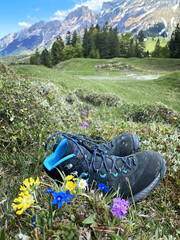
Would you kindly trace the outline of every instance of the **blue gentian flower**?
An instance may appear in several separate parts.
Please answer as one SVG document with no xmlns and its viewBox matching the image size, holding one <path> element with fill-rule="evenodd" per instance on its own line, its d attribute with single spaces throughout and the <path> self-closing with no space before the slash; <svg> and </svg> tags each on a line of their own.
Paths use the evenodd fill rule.
<svg viewBox="0 0 180 240">
<path fill-rule="evenodd" d="M 32 218 L 32 224 L 35 228 L 36 226 L 36 216 L 35 214 Z"/>
<path fill-rule="evenodd" d="M 60 193 L 54 192 L 53 193 L 54 199 L 50 202 L 53 204 L 58 204 L 58 208 L 60 208 L 62 205 L 62 200 L 65 194 L 64 192 L 63 194 L 63 191 L 58 192 Z"/>
<path fill-rule="evenodd" d="M 106 190 L 104 191 L 109 192 L 109 187 L 104 185 L 105 184 L 101 183 L 99 184 L 98 185 L 98 186 L 100 190 L 101 191 Z"/>
<path fill-rule="evenodd" d="M 51 189 L 46 190 L 48 191 L 44 191 L 44 193 L 52 193 L 53 195 L 54 191 Z"/>
<path fill-rule="evenodd" d="M 63 202 L 69 203 L 69 199 L 67 198 L 71 198 L 75 197 L 71 194 L 68 193 L 71 191 L 67 190 L 62 199 L 62 203 Z"/>
</svg>

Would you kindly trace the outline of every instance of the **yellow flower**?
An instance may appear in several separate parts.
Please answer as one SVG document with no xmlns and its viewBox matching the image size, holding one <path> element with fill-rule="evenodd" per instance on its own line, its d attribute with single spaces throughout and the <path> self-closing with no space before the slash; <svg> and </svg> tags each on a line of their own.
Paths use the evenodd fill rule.
<svg viewBox="0 0 180 240">
<path fill-rule="evenodd" d="M 78 181 L 80 179 L 78 178 L 74 178 L 73 181 Z"/>
<path fill-rule="evenodd" d="M 87 121 L 90 121 L 91 119 L 91 117 L 86 118 Z"/>
<path fill-rule="evenodd" d="M 73 175 L 69 175 L 64 179 L 68 181 L 73 179 L 75 177 Z"/>
<path fill-rule="evenodd" d="M 174 120 L 177 120 L 177 117 L 174 117 Z"/>
<path fill-rule="evenodd" d="M 14 210 L 17 211 L 16 214 L 21 215 L 27 208 L 31 208 L 30 207 L 35 201 L 32 195 L 29 195 L 31 194 L 27 191 L 23 192 L 22 194 L 22 191 L 19 195 L 19 197 L 14 199 L 14 203 L 19 203 L 18 204 L 14 204 L 13 207 Z"/>
<path fill-rule="evenodd" d="M 112 116 L 111 112 L 109 115 Z"/>
<path fill-rule="evenodd" d="M 25 186 L 26 187 L 22 186 L 21 186 L 20 190 L 22 191 L 26 191 L 27 190 L 32 191 L 37 188 L 37 187 L 40 183 L 39 177 L 37 177 L 36 181 L 31 177 L 28 179 L 27 177 L 23 182 L 23 183 Z"/>
<path fill-rule="evenodd" d="M 24 186 L 21 186 L 20 189 L 20 191 L 26 191 L 28 189 Z"/>
<path fill-rule="evenodd" d="M 78 185 L 72 181 L 68 181 L 65 186 L 67 190 L 71 190 L 70 191 L 74 190 L 74 188 Z"/>
</svg>

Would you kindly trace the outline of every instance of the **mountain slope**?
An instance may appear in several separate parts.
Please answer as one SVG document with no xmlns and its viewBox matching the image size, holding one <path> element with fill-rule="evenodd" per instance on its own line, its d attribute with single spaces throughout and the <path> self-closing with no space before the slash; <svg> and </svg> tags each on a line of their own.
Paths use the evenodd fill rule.
<svg viewBox="0 0 180 240">
<path fill-rule="evenodd" d="M 55 20 L 55 21 L 46 22 L 42 21 L 39 22 L 17 33 L 11 34 L 10 34 L 6 37 L 0 40 L 0 56 L 4 56 L 12 54 L 19 54 L 25 51 L 27 52 L 31 52 L 32 51 L 37 47 L 41 48 L 42 47 L 47 47 L 47 49 L 56 38 L 57 36 L 57 32 L 60 28 L 62 25 L 60 21 Z"/>
<path fill-rule="evenodd" d="M 95 13 L 87 7 L 84 6 L 80 7 L 69 13 L 69 14 L 62 23 L 58 20 L 47 22 L 42 21 L 31 26 L 17 33 L 13 33 L 1 39 L 0 40 L 0 56 L 13 55 L 33 51 L 36 47 L 41 48 L 45 47 L 49 48 L 54 40 L 60 35 L 65 39 L 65 36 L 68 30 L 72 33 L 75 29 L 78 33 L 83 34 L 84 27 L 89 27 L 93 24 L 99 24 L 102 28 L 107 21 L 112 28 L 117 27 L 120 33 L 127 31 L 135 33 L 141 30 L 145 30 L 152 26 L 158 22 L 163 22 L 163 27 L 160 31 L 160 33 L 166 32 L 169 36 L 174 29 L 178 22 L 180 22 L 180 4 L 179 0 L 145 0 L 147 1 L 139 0 L 114 0 L 102 3 L 102 9 L 99 13 Z"/>
</svg>

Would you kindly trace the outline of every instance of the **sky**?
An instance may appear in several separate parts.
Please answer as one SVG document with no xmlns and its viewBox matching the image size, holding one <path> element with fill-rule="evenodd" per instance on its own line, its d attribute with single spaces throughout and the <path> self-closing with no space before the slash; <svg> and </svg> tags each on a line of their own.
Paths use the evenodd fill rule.
<svg viewBox="0 0 180 240">
<path fill-rule="evenodd" d="M 100 11 L 103 2 L 112 1 L 110 0 L 0 0 L 0 39 L 9 34 L 10 33 L 18 32 L 22 29 L 42 20 L 46 21 L 50 21 L 55 19 L 59 19 L 61 21 L 67 16 L 70 11 L 74 10 L 74 9 L 83 5 L 88 7 L 96 12 Z"/>
</svg>

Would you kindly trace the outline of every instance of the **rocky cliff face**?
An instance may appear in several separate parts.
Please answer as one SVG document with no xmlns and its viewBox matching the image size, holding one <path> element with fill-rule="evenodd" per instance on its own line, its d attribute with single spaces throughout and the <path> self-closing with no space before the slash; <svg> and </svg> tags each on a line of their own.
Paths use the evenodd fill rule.
<svg viewBox="0 0 180 240">
<path fill-rule="evenodd" d="M 4 56 L 12 54 L 19 54 L 23 52 L 28 52 L 26 53 L 33 51 L 36 47 L 41 48 L 47 47 L 47 49 L 56 38 L 57 34 L 57 32 L 61 27 L 62 26 L 61 22 L 57 21 L 46 22 L 42 21 L 35 24 L 17 33 L 11 34 L 7 36 L 0 40 L 0 56 Z"/>
<path fill-rule="evenodd" d="M 179 0 L 145 0 L 147 1 L 141 0 L 116 0 L 112 1 L 103 3 L 102 10 L 99 15 L 98 23 L 102 26 L 105 21 L 108 21 L 113 28 L 117 26 L 120 33 L 126 31 L 135 32 L 142 29 L 144 30 L 148 28 L 158 22 L 163 22 L 167 31 L 172 31 L 175 27 L 178 22 L 180 22 L 180 5 Z"/>
<path fill-rule="evenodd" d="M 70 13 L 63 22 L 58 21 L 58 20 L 47 22 L 42 21 L 31 26 L 17 33 L 12 33 L 0 40 L 0 55 L 3 56 L 13 54 L 18 54 L 32 51 L 36 48 L 42 48 L 46 47 L 49 48 L 54 40 L 60 35 L 64 38 L 68 30 L 72 33 L 75 29 L 78 33 L 83 34 L 84 27 L 89 27 L 93 24 L 98 24 L 102 27 L 107 21 L 112 28 L 117 27 L 120 33 L 125 31 L 136 32 L 147 29 L 158 22 L 164 22 L 164 29 L 161 30 L 170 34 L 180 20 L 180 0 L 115 0 L 102 3 L 102 9 L 99 13 L 95 13 L 87 7 L 80 7 Z"/>
</svg>

